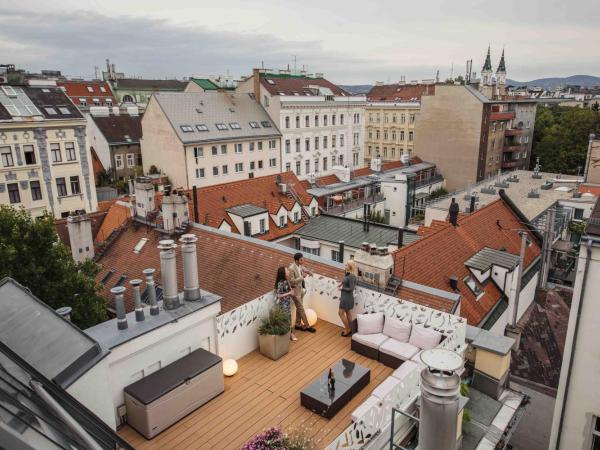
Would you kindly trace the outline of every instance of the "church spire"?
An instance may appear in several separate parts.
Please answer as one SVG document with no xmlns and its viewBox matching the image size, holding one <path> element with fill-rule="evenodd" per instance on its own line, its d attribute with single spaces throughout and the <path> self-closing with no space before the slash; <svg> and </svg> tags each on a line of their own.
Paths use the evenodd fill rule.
<svg viewBox="0 0 600 450">
<path fill-rule="evenodd" d="M 490 51 L 490 47 L 488 44 L 488 49 L 487 54 L 484 65 L 482 71 L 483 72 L 489 71 L 491 72 L 492 71 L 491 56 Z"/>
<path fill-rule="evenodd" d="M 506 73 L 505 61 L 504 54 L 504 50 L 503 48 L 501 57 L 496 73 L 502 72 L 500 73 Z"/>
</svg>

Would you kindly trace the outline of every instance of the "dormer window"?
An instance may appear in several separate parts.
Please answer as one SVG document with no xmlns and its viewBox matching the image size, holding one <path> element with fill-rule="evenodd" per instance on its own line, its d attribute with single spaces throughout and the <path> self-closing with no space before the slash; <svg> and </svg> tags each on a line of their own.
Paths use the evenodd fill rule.
<svg viewBox="0 0 600 450">
<path fill-rule="evenodd" d="M 226 127 L 228 126 L 223 123 L 216 123 L 215 125 L 217 129 L 223 131 L 229 129 Z"/>
<path fill-rule="evenodd" d="M 271 127 L 271 123 L 268 121 L 262 121 L 261 123 L 262 127 L 266 128 L 270 128 Z"/>
<path fill-rule="evenodd" d="M 180 128 L 184 133 L 193 132 L 194 130 L 192 126 L 188 125 L 181 125 Z"/>
<path fill-rule="evenodd" d="M 285 217 L 286 216 L 283 215 L 279 216 L 279 227 L 285 227 Z"/>
<path fill-rule="evenodd" d="M 259 126 L 258 122 L 252 121 L 250 123 L 249 121 L 249 126 L 254 129 L 256 129 L 260 128 L 260 124 Z"/>
<path fill-rule="evenodd" d="M 241 127 L 239 123 L 235 122 L 231 123 L 229 123 L 230 128 L 233 129 L 237 129 L 237 130 L 241 129 Z"/>
<path fill-rule="evenodd" d="M 93 93 L 94 91 L 93 87 L 91 86 L 86 86 L 88 92 Z"/>
<path fill-rule="evenodd" d="M 198 124 L 197 123 L 196 128 L 199 132 L 204 132 L 209 131 L 207 125 L 203 124 Z"/>
<path fill-rule="evenodd" d="M 471 276 L 468 276 L 463 279 L 463 281 L 476 297 L 477 301 L 483 294 L 483 292 L 479 286 L 476 282 Z"/>
</svg>

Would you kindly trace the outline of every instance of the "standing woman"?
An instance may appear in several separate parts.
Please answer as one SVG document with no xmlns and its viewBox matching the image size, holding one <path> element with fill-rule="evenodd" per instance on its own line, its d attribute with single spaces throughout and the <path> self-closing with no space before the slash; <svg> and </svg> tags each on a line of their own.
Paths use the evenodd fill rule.
<svg viewBox="0 0 600 450">
<path fill-rule="evenodd" d="M 297 337 L 293 334 L 292 322 L 291 305 L 294 300 L 291 287 L 288 281 L 289 277 L 288 269 L 284 266 L 278 267 L 275 284 L 275 290 L 277 298 L 277 303 L 282 310 L 285 311 L 288 316 L 290 327 L 290 339 L 293 341 L 298 341 Z"/>
<path fill-rule="evenodd" d="M 354 291 L 357 280 L 356 272 L 357 274 L 356 266 L 354 260 L 350 259 L 346 264 L 345 269 L 345 275 L 339 286 L 341 290 L 339 307 L 339 311 L 338 313 L 344 325 L 344 330 L 341 335 L 345 337 L 352 335 L 351 328 L 351 324 L 353 319 L 354 297 Z"/>
</svg>

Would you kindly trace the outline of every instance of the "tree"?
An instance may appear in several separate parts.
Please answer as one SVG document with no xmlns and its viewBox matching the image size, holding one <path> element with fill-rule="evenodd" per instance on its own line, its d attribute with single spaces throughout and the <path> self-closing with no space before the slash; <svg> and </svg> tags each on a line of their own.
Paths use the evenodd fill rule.
<svg viewBox="0 0 600 450">
<path fill-rule="evenodd" d="M 95 280 L 100 267 L 90 260 L 78 264 L 74 261 L 68 248 L 59 239 L 55 229 L 53 217 L 48 214 L 34 220 L 26 210 L 13 208 L 5 205 L 0 205 L 0 278 L 11 277 L 31 290 L 34 295 L 54 309 L 64 306 L 69 306 L 73 308 L 71 316 L 72 321 L 82 329 L 106 320 L 105 299 L 99 295 L 99 287 Z"/>
<path fill-rule="evenodd" d="M 579 168 L 583 168 L 585 164 L 590 133 L 600 133 L 600 113 L 589 109 L 581 108 L 554 106 L 548 107 L 539 106 L 537 111 L 533 141 L 531 163 L 533 168 L 539 156 L 543 171 L 568 174 L 577 174 Z"/>
</svg>

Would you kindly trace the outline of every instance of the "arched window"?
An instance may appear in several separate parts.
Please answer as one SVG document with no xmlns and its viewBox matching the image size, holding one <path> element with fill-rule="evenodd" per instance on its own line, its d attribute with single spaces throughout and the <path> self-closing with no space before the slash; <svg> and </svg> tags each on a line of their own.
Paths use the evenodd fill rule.
<svg viewBox="0 0 600 450">
<path fill-rule="evenodd" d="M 135 103 L 135 101 L 131 95 L 127 94 L 122 97 L 122 102 L 125 103 Z"/>
</svg>

